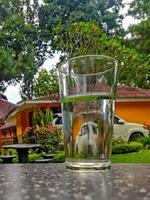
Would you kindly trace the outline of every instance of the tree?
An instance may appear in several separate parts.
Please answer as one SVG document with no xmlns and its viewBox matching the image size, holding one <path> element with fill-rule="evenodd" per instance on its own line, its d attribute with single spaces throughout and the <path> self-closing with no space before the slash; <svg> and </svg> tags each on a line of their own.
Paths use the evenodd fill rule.
<svg viewBox="0 0 150 200">
<path fill-rule="evenodd" d="M 8 84 L 13 80 L 11 79 L 15 79 L 16 72 L 15 71 L 13 67 L 15 64 L 14 60 L 12 56 L 13 52 L 12 49 L 5 49 L 0 47 L 0 91 L 4 92 L 7 86 L 5 83 L 7 82 Z"/>
<path fill-rule="evenodd" d="M 131 37 L 130 41 L 132 42 L 132 46 L 136 47 L 136 49 L 142 52 L 149 53 L 150 53 L 150 17 L 149 19 L 141 21 L 139 24 L 131 26 L 130 29 Z"/>
<path fill-rule="evenodd" d="M 58 93 L 59 89 L 57 73 L 55 67 L 53 70 L 52 68 L 49 72 L 45 69 L 41 69 L 43 70 L 39 71 L 38 76 L 36 79 L 34 84 L 33 87 L 34 96 L 36 97 L 45 96 L 50 96 L 51 94 Z"/>
<path fill-rule="evenodd" d="M 148 60 L 145 55 L 133 49 L 126 46 L 121 41 L 114 39 L 110 39 L 97 23 L 92 21 L 85 23 L 86 22 L 73 23 L 62 35 L 62 27 L 60 22 L 55 28 L 54 31 L 56 36 L 55 41 L 57 47 L 63 54 L 62 60 L 72 57 L 87 54 L 96 54 L 100 55 L 101 54 L 105 55 L 110 56 L 118 60 L 118 82 L 124 84 L 132 86 L 137 86 L 142 87 L 149 88 L 148 75 L 147 68 L 148 70 L 149 66 Z"/>
<path fill-rule="evenodd" d="M 45 33 L 48 29 L 52 41 L 55 35 L 50 31 L 60 22 L 62 23 L 64 32 L 72 23 L 81 22 L 87 22 L 91 20 L 95 20 L 96 21 L 103 27 L 105 27 L 106 31 L 113 36 L 116 34 L 118 34 L 122 33 L 121 29 L 123 16 L 119 14 L 120 9 L 123 5 L 121 0 L 98 0 L 100 1 L 94 0 L 73 0 L 75 1 L 69 0 L 44 0 L 44 4 L 41 7 L 39 11 L 39 18 L 40 26 L 44 31 Z M 55 51 L 55 46 L 53 48 Z"/>
<path fill-rule="evenodd" d="M 21 14 L 23 10 L 22 2 L 23 4 L 23 2 L 19 0 L 0 0 L 0 26 L 2 26 L 5 21 L 10 18 L 17 13 L 20 13 Z"/>
<path fill-rule="evenodd" d="M 130 26 L 129 31 L 131 33 L 131 37 L 128 41 L 128 44 L 130 44 L 130 46 L 136 48 L 139 52 L 143 54 L 144 51 L 145 55 L 143 58 L 143 64 L 146 63 L 140 71 L 142 72 L 141 74 L 146 77 L 146 87 L 150 88 L 150 86 L 148 86 L 150 82 L 150 64 L 149 60 L 150 50 L 150 36 L 149 38 L 150 32 L 150 1 L 148 0 L 133 0 L 131 4 L 130 3 L 130 8 L 128 14 L 132 15 L 135 18 L 140 20 L 140 22 L 138 24 Z M 145 71 L 145 75 L 143 74 Z M 145 84 L 144 85 L 145 87 Z"/>
<path fill-rule="evenodd" d="M 40 66 L 42 65 L 46 58 L 46 51 L 47 47 L 44 40 L 43 35 L 39 28 L 38 18 L 38 8 L 39 10 L 38 0 L 35 0 L 32 2 L 28 0 L 8 0 L 7 4 L 8 8 L 4 9 L 7 1 L 2 1 L 0 2 L 2 6 L 0 10 L 3 10 L 3 17 L 1 21 L 0 42 L 0 52 L 2 52 L 4 56 L 0 57 L 0 69 L 6 69 L 1 71 L 1 75 L 0 84 L 3 90 L 7 87 L 6 83 L 17 82 L 21 84 L 21 93 L 25 93 L 30 100 L 32 97 L 32 86 L 34 79 L 34 77 Z M 9 61 L 8 63 L 6 55 L 10 54 L 9 55 Z"/>
<path fill-rule="evenodd" d="M 56 48 L 57 51 L 61 51 L 63 56 L 62 55 L 62 59 L 65 58 L 69 58 L 75 56 L 86 54 L 97 54 L 100 50 L 100 48 L 102 52 L 104 48 L 104 45 L 102 45 L 106 39 L 106 33 L 99 27 L 98 23 L 92 21 L 88 22 L 83 22 L 75 23 L 71 25 L 64 32 L 62 23 L 58 23 L 58 24 L 53 30 L 55 36 L 54 41 Z M 99 45 L 101 42 L 101 44 L 98 48 L 98 43 Z"/>
<path fill-rule="evenodd" d="M 146 18 L 150 17 L 150 4 L 149 0 L 140 0 L 136 1 L 138 0 L 133 0 L 130 4 L 130 10 L 129 8 L 128 14 L 132 15 L 133 17 L 138 19 L 143 20 L 148 19 Z"/>
<path fill-rule="evenodd" d="M 150 53 L 150 36 L 149 38 L 150 32 L 150 4 L 149 0 L 133 0 L 131 4 L 130 3 L 130 8 L 128 14 L 132 15 L 135 18 L 140 20 L 140 22 L 136 25 L 131 26 L 129 30 L 131 34 L 131 38 L 130 41 L 131 45 L 136 47 L 138 50 L 142 52 L 143 51 L 147 53 Z"/>
</svg>

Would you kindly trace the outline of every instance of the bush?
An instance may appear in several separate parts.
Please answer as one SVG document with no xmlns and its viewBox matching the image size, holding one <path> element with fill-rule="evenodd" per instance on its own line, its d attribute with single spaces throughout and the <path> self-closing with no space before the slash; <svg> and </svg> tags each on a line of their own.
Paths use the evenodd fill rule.
<svg viewBox="0 0 150 200">
<path fill-rule="evenodd" d="M 62 136 L 61 129 L 53 126 L 49 126 L 49 128 L 45 127 L 41 127 L 33 129 L 29 129 L 29 127 L 25 132 L 23 138 L 23 142 L 26 143 L 37 143 L 42 145 L 41 150 L 45 152 L 46 153 L 53 153 L 57 150 L 59 149 L 59 145 L 62 141 Z"/>
<path fill-rule="evenodd" d="M 150 145 L 150 136 L 144 136 L 146 137 L 142 137 L 138 138 L 138 142 L 142 143 L 144 145 L 142 146 L 149 147 Z"/>
<path fill-rule="evenodd" d="M 35 132 L 36 137 L 35 142 L 41 144 L 42 146 L 42 150 L 47 153 L 53 153 L 58 149 L 59 145 L 60 141 L 61 143 L 61 139 L 62 137 L 61 136 L 62 132 L 61 134 L 61 129 L 60 129 L 56 127 L 50 126 L 52 127 L 48 128 L 43 127 L 35 129 L 34 134 Z"/>
<path fill-rule="evenodd" d="M 36 135 L 34 133 L 34 129 L 31 127 L 27 127 L 23 135 L 23 143 L 31 144 L 32 143 L 37 143 L 35 142 L 36 138 Z"/>
<path fill-rule="evenodd" d="M 58 151 L 55 156 L 54 158 L 54 162 L 59 162 L 57 163 L 61 162 L 65 162 L 65 152 L 63 151 Z"/>
<path fill-rule="evenodd" d="M 125 143 L 117 144 L 113 145 L 112 148 L 112 153 L 115 154 L 121 154 L 125 153 L 136 152 L 140 150 L 143 146 L 144 145 L 138 142 L 133 142 L 127 143 L 129 142 L 123 142 Z"/>
<path fill-rule="evenodd" d="M 121 138 L 123 137 L 119 137 L 116 139 L 117 138 L 113 138 L 112 143 L 112 145 L 121 144 L 126 142 Z"/>
</svg>

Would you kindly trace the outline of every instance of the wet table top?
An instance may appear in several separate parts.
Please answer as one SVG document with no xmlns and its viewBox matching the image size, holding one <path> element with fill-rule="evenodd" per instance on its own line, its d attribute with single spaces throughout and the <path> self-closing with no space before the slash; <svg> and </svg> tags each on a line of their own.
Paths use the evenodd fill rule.
<svg viewBox="0 0 150 200">
<path fill-rule="evenodd" d="M 70 171 L 66 169 L 63 163 L 59 163 L 33 164 L 35 163 L 29 164 L 0 164 L 0 199 L 5 200 L 24 200 L 28 199 L 51 200 L 101 200 L 128 200 L 132 199 L 141 200 L 150 200 L 150 165 L 128 164 L 112 165 L 112 169 L 108 171 L 94 172 L 82 172 Z"/>
</svg>

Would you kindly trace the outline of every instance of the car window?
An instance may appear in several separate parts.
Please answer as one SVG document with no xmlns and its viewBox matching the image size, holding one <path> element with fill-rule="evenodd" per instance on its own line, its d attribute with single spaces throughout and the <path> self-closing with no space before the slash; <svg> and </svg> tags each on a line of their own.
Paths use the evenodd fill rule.
<svg viewBox="0 0 150 200">
<path fill-rule="evenodd" d="M 93 134 L 97 134 L 97 127 L 95 125 L 91 125 L 93 132 Z"/>
<path fill-rule="evenodd" d="M 88 125 L 84 125 L 81 129 L 81 136 L 84 135 L 88 134 L 89 130 Z"/>
<path fill-rule="evenodd" d="M 119 119 L 116 117 L 114 117 L 114 123 L 117 124 L 118 124 Z"/>
<path fill-rule="evenodd" d="M 62 124 L 62 118 L 60 117 L 58 117 L 55 122 L 55 124 Z"/>
</svg>

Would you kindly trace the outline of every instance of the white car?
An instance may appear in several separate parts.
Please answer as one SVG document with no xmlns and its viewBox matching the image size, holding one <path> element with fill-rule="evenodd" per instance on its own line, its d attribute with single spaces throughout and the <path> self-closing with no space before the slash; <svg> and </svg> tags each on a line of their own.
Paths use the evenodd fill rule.
<svg viewBox="0 0 150 200">
<path fill-rule="evenodd" d="M 114 119 L 114 138 L 119 138 L 119 137 L 123 139 L 125 141 L 132 141 L 136 139 L 137 137 L 142 136 L 147 136 L 149 135 L 149 131 L 147 127 L 141 124 L 133 123 L 126 122 L 126 121 L 122 119 L 117 116 L 115 116 Z"/>
<path fill-rule="evenodd" d="M 140 125 L 140 124 L 126 122 L 126 121 L 116 116 L 114 118 L 114 133 L 113 135 L 115 139 L 120 138 L 124 140 L 125 141 L 134 141 L 137 137 L 142 136 L 147 136 L 149 135 L 149 131 L 148 130 L 144 125 Z M 76 138 L 75 147 L 78 152 L 82 152 L 84 148 L 85 147 L 90 148 L 91 152 L 92 150 L 93 155 L 97 153 L 96 152 L 97 146 L 96 147 L 97 141 L 97 137 L 98 131 L 97 126 L 95 123 L 91 122 L 87 122 L 82 125 L 80 130 Z"/>
<path fill-rule="evenodd" d="M 149 131 L 146 126 L 142 125 L 143 124 L 131 123 L 127 122 L 119 117 L 117 116 L 115 116 L 114 119 L 114 132 L 113 136 L 115 139 L 120 138 L 124 140 L 125 141 L 132 141 L 136 139 L 137 137 L 142 136 L 147 136 L 149 135 Z M 82 125 L 78 134 L 76 141 L 78 141 L 78 143 L 82 143 L 82 141 L 80 142 L 81 139 L 78 138 L 84 138 L 81 140 L 85 141 L 85 138 L 89 137 L 89 144 L 92 140 L 96 141 L 95 140 L 97 133 L 97 128 L 96 124 L 92 122 L 88 122 L 83 124 Z M 60 115 L 54 119 L 53 124 L 58 124 L 56 125 L 62 126 L 62 124 L 61 115 Z"/>
<path fill-rule="evenodd" d="M 59 128 L 62 128 L 62 114 L 61 113 L 57 113 L 55 117 L 52 122 L 52 125 L 54 125 Z"/>
<path fill-rule="evenodd" d="M 77 136 L 76 139 L 75 143 L 75 147 L 78 152 L 82 152 L 84 148 L 89 148 L 90 151 L 92 151 L 92 154 L 95 155 L 97 150 L 97 144 L 96 146 L 97 142 L 96 143 L 97 139 L 97 127 L 95 123 L 91 122 L 87 122 L 85 123 L 81 126 L 81 127 L 80 131 Z"/>
</svg>

